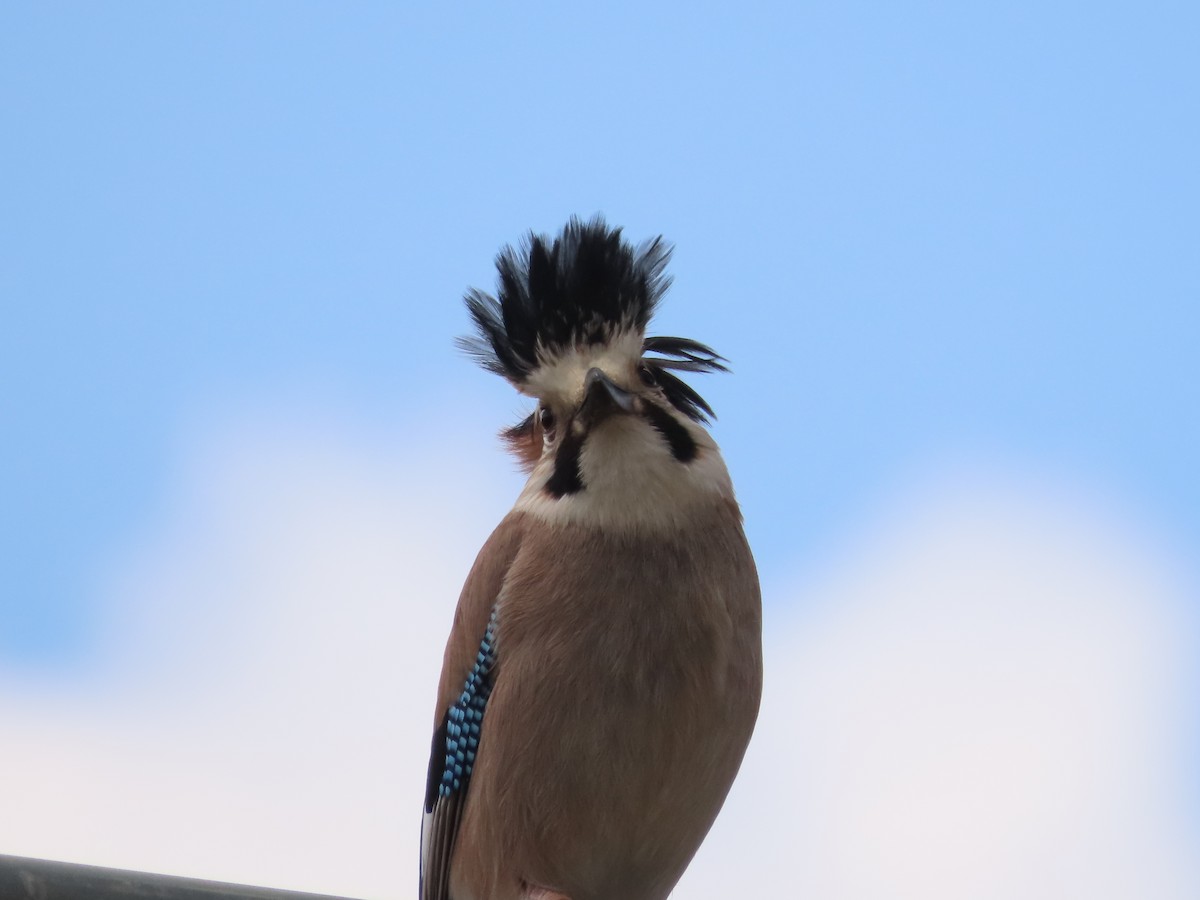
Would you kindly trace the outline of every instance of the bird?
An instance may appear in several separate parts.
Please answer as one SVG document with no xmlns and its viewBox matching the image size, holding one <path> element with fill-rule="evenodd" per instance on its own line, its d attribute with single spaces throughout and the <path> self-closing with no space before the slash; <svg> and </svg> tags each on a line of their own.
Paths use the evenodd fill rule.
<svg viewBox="0 0 1200 900">
<path fill-rule="evenodd" d="M 728 372 L 725 359 L 697 340 L 647 334 L 647 327 L 671 282 L 665 271 L 673 250 L 661 236 L 634 246 L 599 214 L 586 221 L 574 216 L 556 236 L 534 234 L 499 251 L 496 296 L 471 288 L 464 299 L 475 333 L 458 341 L 461 348 L 537 404 L 534 410 L 500 434 L 529 476 L 514 505 L 483 545 L 465 581 L 452 621 L 438 686 L 421 832 L 420 897 L 424 900 L 657 900 L 668 896 L 704 840 L 735 778 L 757 719 L 762 686 L 761 603 L 758 576 L 727 467 L 708 429 L 714 410 L 678 373 Z"/>
</svg>

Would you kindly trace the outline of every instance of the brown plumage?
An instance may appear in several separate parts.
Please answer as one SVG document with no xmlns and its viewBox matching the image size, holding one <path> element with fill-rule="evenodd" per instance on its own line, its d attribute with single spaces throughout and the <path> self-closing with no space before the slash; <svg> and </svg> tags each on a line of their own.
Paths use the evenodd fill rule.
<svg viewBox="0 0 1200 900">
<path fill-rule="evenodd" d="M 556 343 L 548 345 L 535 317 L 528 329 L 540 340 L 496 356 L 519 361 L 504 371 L 519 388 L 540 398 L 538 413 L 507 434 L 532 469 L 518 502 L 484 545 L 461 593 L 439 683 L 422 848 L 422 900 L 658 900 L 667 896 L 712 824 L 739 766 L 756 718 L 761 685 L 759 584 L 727 472 L 716 445 L 700 423 L 699 396 L 646 377 L 644 317 L 629 311 L 620 298 L 638 290 L 634 251 L 625 248 L 616 300 L 605 307 L 595 292 L 560 290 L 535 313 L 555 317 Z M 583 234 L 573 247 L 590 281 L 572 268 L 573 260 L 551 259 L 563 285 L 606 283 Z M 692 357 L 692 370 L 719 358 L 695 342 L 663 338 Z M 665 253 L 659 241 L 652 273 L 640 285 L 660 289 Z M 593 229 L 611 256 L 613 235 L 600 222 Z M 589 324 L 586 335 L 561 324 L 576 320 Z"/>
</svg>

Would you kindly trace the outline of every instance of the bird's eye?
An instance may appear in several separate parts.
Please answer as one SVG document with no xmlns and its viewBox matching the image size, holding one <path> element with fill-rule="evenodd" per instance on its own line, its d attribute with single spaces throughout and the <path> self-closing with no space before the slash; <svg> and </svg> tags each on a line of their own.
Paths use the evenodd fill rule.
<svg viewBox="0 0 1200 900">
<path fill-rule="evenodd" d="M 539 418 L 539 423 L 544 433 L 548 436 L 552 436 L 556 423 L 556 418 L 552 410 L 546 407 L 541 407 L 538 414 Z"/>
<path fill-rule="evenodd" d="M 640 379 L 645 386 L 652 387 L 657 385 L 657 379 L 653 370 L 650 366 L 644 364 L 639 367 L 638 372 Z"/>
</svg>

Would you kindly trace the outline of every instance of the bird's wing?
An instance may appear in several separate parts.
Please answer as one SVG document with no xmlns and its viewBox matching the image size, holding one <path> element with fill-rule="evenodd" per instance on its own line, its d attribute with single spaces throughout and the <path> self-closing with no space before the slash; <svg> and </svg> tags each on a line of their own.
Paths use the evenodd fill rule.
<svg viewBox="0 0 1200 900">
<path fill-rule="evenodd" d="M 498 672 L 496 604 L 504 578 L 519 548 L 523 530 L 520 518 L 511 516 L 502 521 L 481 550 L 463 588 L 446 650 L 441 678 L 428 773 L 421 835 L 420 900 L 449 900 L 450 865 L 476 753 L 483 728 L 486 705 Z"/>
</svg>

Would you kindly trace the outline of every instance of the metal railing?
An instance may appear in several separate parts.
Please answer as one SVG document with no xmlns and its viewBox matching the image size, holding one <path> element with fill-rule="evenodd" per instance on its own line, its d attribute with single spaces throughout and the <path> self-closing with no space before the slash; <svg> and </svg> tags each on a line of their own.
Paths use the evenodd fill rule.
<svg viewBox="0 0 1200 900">
<path fill-rule="evenodd" d="M 342 900 L 346 899 L 309 893 L 250 886 L 52 861 L 0 855 L 0 900 Z"/>
</svg>

